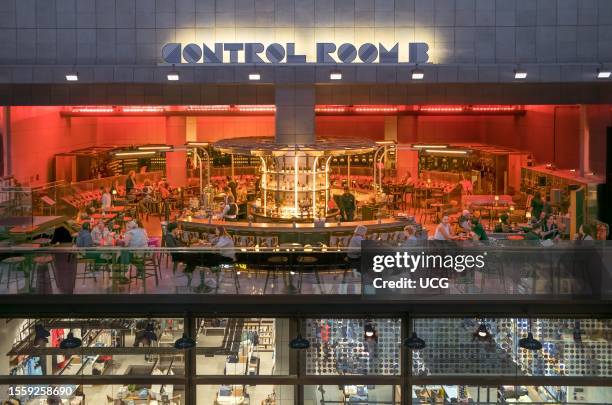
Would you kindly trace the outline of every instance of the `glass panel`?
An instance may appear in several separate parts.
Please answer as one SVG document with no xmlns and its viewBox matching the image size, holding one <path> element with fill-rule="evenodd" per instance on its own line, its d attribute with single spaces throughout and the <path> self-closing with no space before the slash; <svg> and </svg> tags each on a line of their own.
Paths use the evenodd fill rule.
<svg viewBox="0 0 612 405">
<path fill-rule="evenodd" d="M 198 320 L 197 357 L 197 373 L 205 375 L 289 375 L 289 319 L 257 318 L 203 318 Z"/>
<path fill-rule="evenodd" d="M 310 348 L 306 350 L 306 373 L 319 375 L 355 374 L 360 375 L 396 375 L 400 373 L 401 327 L 401 319 L 307 319 L 305 326 L 305 338 L 311 342 Z"/>
<path fill-rule="evenodd" d="M 249 405 L 294 405 L 294 386 L 270 385 L 199 385 L 197 388 L 197 405 Z"/>
<path fill-rule="evenodd" d="M 304 396 L 305 404 L 350 404 L 376 405 L 389 404 L 399 404 L 401 400 L 400 390 L 398 386 L 386 385 L 308 385 L 304 387 Z"/>
<path fill-rule="evenodd" d="M 90 405 L 114 404 L 121 405 L 125 404 L 152 405 L 164 404 L 169 405 L 183 405 L 185 393 L 184 386 L 171 384 L 135 384 L 115 385 L 56 384 L 52 385 L 24 385 L 0 386 L 0 400 L 7 401 L 1 403 L 11 405 L 15 404 L 24 405 Z"/>
<path fill-rule="evenodd" d="M 435 385 L 414 386 L 412 394 L 412 404 L 418 405 L 425 404 L 468 403 L 478 405 L 487 405 L 519 403 L 534 404 L 555 404 L 559 405 L 574 404 L 608 404 L 612 395 L 612 388 L 608 387 L 536 386 L 516 386 L 512 385 L 496 386 Z"/>
<path fill-rule="evenodd" d="M 26 376 L 31 375 L 61 375 L 65 376 L 84 375 L 184 375 L 184 352 L 174 348 L 174 343 L 183 333 L 183 319 L 155 318 L 157 319 L 44 319 L 40 320 L 24 319 L 3 320 L 3 334 L 0 340 L 0 350 L 5 356 L 0 363 L 0 375 Z M 74 337 L 81 339 L 82 343 L 80 347 L 71 350 L 61 349 L 60 344 L 72 330 Z"/>
<path fill-rule="evenodd" d="M 455 319 L 416 319 L 414 323 L 416 332 L 427 344 L 425 349 L 413 352 L 413 373 L 417 375 L 464 374 L 560 376 L 599 376 L 603 377 L 612 375 L 612 348 L 611 339 L 612 323 L 608 320 L 582 319 L 532 319 L 531 326 L 532 336 L 542 344 L 542 350 L 531 351 L 519 347 L 519 340 L 527 336 L 529 328 L 529 320 L 524 318 L 502 318 L 481 320 L 471 318 Z M 478 332 L 479 325 L 484 325 L 489 336 L 479 337 Z"/>
</svg>

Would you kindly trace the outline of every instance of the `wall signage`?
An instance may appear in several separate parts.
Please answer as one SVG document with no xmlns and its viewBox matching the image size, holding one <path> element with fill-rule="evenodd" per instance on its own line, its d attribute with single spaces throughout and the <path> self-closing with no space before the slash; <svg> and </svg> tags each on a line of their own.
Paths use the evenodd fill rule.
<svg viewBox="0 0 612 405">
<path fill-rule="evenodd" d="M 345 64 L 358 63 L 371 64 L 376 63 L 383 64 L 414 63 L 427 63 L 429 59 L 429 47 L 427 43 L 419 42 L 406 44 L 408 51 L 408 59 L 400 61 L 399 54 L 400 43 L 396 43 L 390 47 L 380 44 L 365 43 L 358 46 L 348 43 L 344 43 L 338 46 L 334 43 L 328 42 L 316 43 L 316 60 L 309 60 L 306 54 L 296 53 L 295 43 L 272 43 L 266 46 L 261 43 L 216 43 L 212 46 L 191 43 L 184 46 L 180 43 L 167 43 L 162 48 L 162 58 L 165 63 L 174 64 L 237 64 L 241 63 L 252 64 L 305 64 L 309 63 L 324 64 L 334 64 L 341 63 Z"/>
</svg>

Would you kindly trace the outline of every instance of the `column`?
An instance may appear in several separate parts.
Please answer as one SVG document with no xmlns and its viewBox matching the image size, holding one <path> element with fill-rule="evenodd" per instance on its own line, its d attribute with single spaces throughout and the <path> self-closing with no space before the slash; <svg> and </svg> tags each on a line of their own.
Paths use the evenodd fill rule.
<svg viewBox="0 0 612 405">
<path fill-rule="evenodd" d="M 186 162 L 187 156 L 186 151 L 178 151 L 174 152 L 166 152 L 166 177 L 171 186 L 176 187 L 185 187 L 187 183 L 186 168 Z M 186 141 L 186 117 L 171 116 L 166 118 L 166 142 L 168 145 L 180 147 L 184 146 Z"/>
<path fill-rule="evenodd" d="M 586 105 L 580 105 L 580 124 L 579 145 L 580 159 L 579 161 L 580 165 L 579 169 L 580 173 L 580 176 L 584 176 L 586 173 L 590 172 L 590 166 L 589 162 L 590 156 L 590 151 L 589 147 L 590 141 L 590 131 L 588 115 L 588 110 Z"/>
<path fill-rule="evenodd" d="M 275 138 L 277 143 L 290 144 L 310 144 L 315 142 L 315 114 L 314 110 L 315 100 L 315 89 L 313 85 L 299 85 L 290 84 L 286 85 L 277 85 L 275 89 L 276 117 L 276 134 Z"/>
</svg>

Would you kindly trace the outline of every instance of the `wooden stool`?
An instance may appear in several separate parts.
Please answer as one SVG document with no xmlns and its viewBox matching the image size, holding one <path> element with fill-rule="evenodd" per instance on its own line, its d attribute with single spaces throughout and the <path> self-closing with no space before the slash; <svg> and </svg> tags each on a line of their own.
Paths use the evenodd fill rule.
<svg viewBox="0 0 612 405">
<path fill-rule="evenodd" d="M 19 272 L 23 273 L 25 278 L 26 269 L 25 268 L 25 257 L 21 256 L 14 256 L 3 259 L 0 263 L 6 265 L 8 270 L 7 279 L 7 288 L 9 287 L 12 273 L 15 273 L 15 278 L 15 282 L 18 286 L 18 276 L 16 273 Z M 0 280 L 2 275 L 0 274 Z"/>
<path fill-rule="evenodd" d="M 53 282 L 55 282 L 57 288 L 57 280 L 55 276 L 56 272 L 54 257 L 52 255 L 36 256 L 33 261 L 34 265 L 33 270 L 30 276 L 30 288 L 35 287 L 34 279 L 38 280 L 38 275 L 39 271 L 45 271 L 45 270 L 49 272 L 49 278 L 51 282 L 51 289 L 53 289 Z"/>
</svg>

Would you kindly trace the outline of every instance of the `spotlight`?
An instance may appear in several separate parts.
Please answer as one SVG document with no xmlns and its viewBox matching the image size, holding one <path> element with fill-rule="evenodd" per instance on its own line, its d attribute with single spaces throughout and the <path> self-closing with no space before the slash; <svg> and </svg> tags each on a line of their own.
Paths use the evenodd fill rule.
<svg viewBox="0 0 612 405">
<path fill-rule="evenodd" d="M 174 65 L 172 65 L 173 69 L 173 70 L 168 73 L 167 76 L 167 80 L 170 81 L 179 81 L 180 79 L 180 77 L 179 72 L 174 69 Z"/>
<path fill-rule="evenodd" d="M 50 336 L 50 332 L 44 328 L 45 327 L 41 324 L 39 323 L 35 325 L 35 336 L 33 345 L 36 347 L 43 346 L 47 343 L 48 343 L 48 337 Z"/>
<path fill-rule="evenodd" d="M 67 74 L 66 72 L 65 79 L 68 81 L 78 81 L 79 79 L 78 72 L 68 72 Z"/>
<path fill-rule="evenodd" d="M 177 349 L 184 350 L 193 348 L 196 344 L 195 340 L 190 337 L 185 333 L 184 332 L 183 336 L 175 341 L 174 346 Z"/>
<path fill-rule="evenodd" d="M 330 73 L 330 80 L 342 80 L 342 72 L 338 70 L 332 70 Z"/>
<path fill-rule="evenodd" d="M 518 80 L 522 80 L 526 79 L 528 74 L 527 73 L 525 70 L 517 69 L 515 69 L 514 72 L 514 78 Z"/>
<path fill-rule="evenodd" d="M 72 331 L 70 331 L 65 339 L 62 340 L 59 345 L 61 349 L 75 349 L 81 347 L 82 343 L 81 339 L 75 337 Z"/>
<path fill-rule="evenodd" d="M 261 76 L 260 73 L 254 72 L 250 73 L 249 72 L 248 79 L 251 81 L 257 81 L 261 80 Z"/>
<path fill-rule="evenodd" d="M 610 70 L 604 69 L 597 69 L 597 78 L 600 79 L 607 79 L 611 77 L 612 76 L 612 72 Z"/>
<path fill-rule="evenodd" d="M 527 337 L 523 338 L 519 340 L 519 347 L 520 347 L 527 350 L 536 351 L 542 349 L 542 343 L 534 338 L 532 333 L 533 332 L 529 331 Z"/>
<path fill-rule="evenodd" d="M 302 350 L 303 349 L 308 349 L 310 346 L 310 342 L 309 340 L 302 337 L 299 333 L 298 336 L 290 341 L 288 346 L 292 349 Z"/>
<path fill-rule="evenodd" d="M 420 350 L 425 348 L 426 344 L 424 340 L 418 337 L 416 332 L 413 332 L 412 335 L 404 340 L 404 346 L 411 350 Z"/>
<path fill-rule="evenodd" d="M 479 325 L 477 329 L 473 334 L 473 340 L 485 341 L 489 341 L 492 339 L 492 335 L 488 329 L 484 320 L 481 320 Z"/>
<path fill-rule="evenodd" d="M 424 71 L 421 69 L 417 67 L 411 71 L 411 79 L 414 80 L 423 80 L 424 78 Z"/>
<path fill-rule="evenodd" d="M 364 325 L 364 338 L 367 340 L 373 339 L 376 340 L 377 338 L 377 332 L 371 320 L 366 320 L 365 324 Z"/>
</svg>

